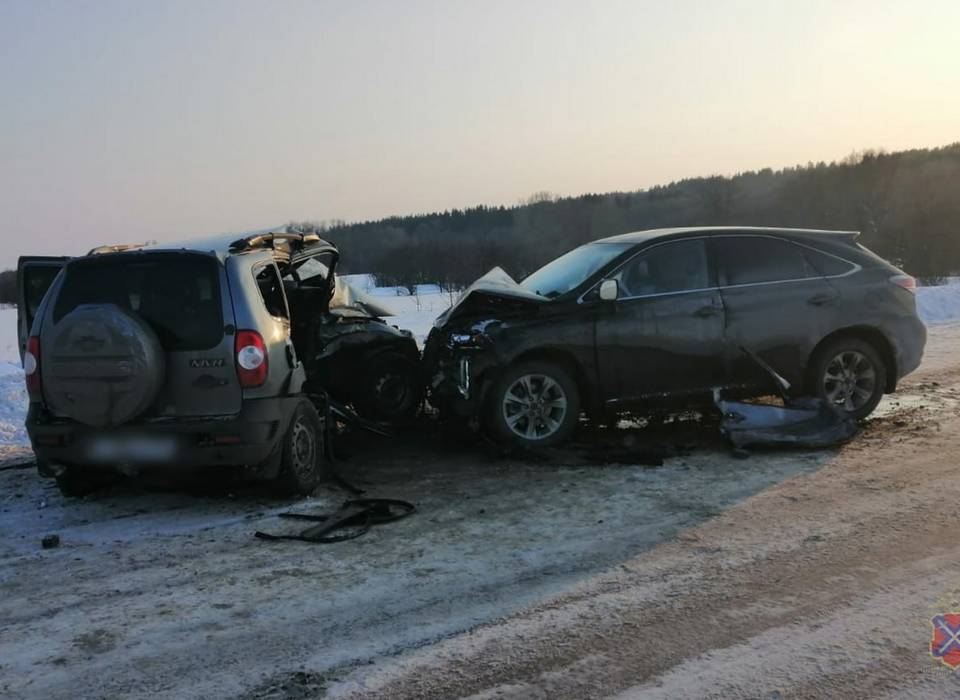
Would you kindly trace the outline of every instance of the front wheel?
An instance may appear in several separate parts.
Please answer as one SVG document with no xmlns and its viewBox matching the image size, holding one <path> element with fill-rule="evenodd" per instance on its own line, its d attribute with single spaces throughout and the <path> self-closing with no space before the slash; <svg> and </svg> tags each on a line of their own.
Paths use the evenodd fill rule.
<svg viewBox="0 0 960 700">
<path fill-rule="evenodd" d="M 296 494 L 309 495 L 316 489 L 323 475 L 326 456 L 324 446 L 325 432 L 323 422 L 313 404 L 306 399 L 299 403 L 294 411 L 289 427 L 283 439 L 280 470 L 278 481 L 283 490 Z"/>
<path fill-rule="evenodd" d="M 862 419 L 872 413 L 883 396 L 887 380 L 885 364 L 877 351 L 869 342 L 856 338 L 841 338 L 828 344 L 818 352 L 813 364 L 812 383 L 813 393 L 854 419 Z"/>
<path fill-rule="evenodd" d="M 487 398 L 485 410 L 485 423 L 492 437 L 501 443 L 527 447 L 539 447 L 555 445 L 564 441 L 572 434 L 578 420 L 580 400 L 577 385 L 567 370 L 553 363 L 542 361 L 529 361 L 517 364 L 505 370 L 494 383 Z"/>
</svg>

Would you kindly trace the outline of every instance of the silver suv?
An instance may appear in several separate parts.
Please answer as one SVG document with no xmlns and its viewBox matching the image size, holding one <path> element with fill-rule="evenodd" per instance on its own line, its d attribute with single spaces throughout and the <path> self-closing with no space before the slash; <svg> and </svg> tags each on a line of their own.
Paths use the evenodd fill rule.
<svg viewBox="0 0 960 700">
<path fill-rule="evenodd" d="M 339 257 L 336 247 L 313 234 L 272 232 L 166 245 L 104 247 L 79 258 L 24 258 L 19 265 L 21 351 L 30 401 L 26 426 L 43 475 L 55 477 L 63 493 L 77 495 L 92 490 L 109 471 L 136 472 L 144 468 L 240 465 L 249 476 L 278 479 L 290 491 L 306 493 L 317 487 L 324 461 L 324 410 L 327 385 L 370 417 L 389 421 L 415 412 L 420 402 L 419 354 L 412 336 L 383 322 L 374 301 L 339 283 L 334 271 Z"/>
</svg>

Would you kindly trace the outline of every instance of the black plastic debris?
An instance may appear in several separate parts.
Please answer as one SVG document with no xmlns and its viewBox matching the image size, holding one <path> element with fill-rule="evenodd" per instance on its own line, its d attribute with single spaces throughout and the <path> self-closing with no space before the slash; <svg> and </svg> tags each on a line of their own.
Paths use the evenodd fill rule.
<svg viewBox="0 0 960 700">
<path fill-rule="evenodd" d="M 41 545 L 43 549 L 50 549 L 54 548 L 59 547 L 60 543 L 60 539 L 59 535 L 55 534 L 51 534 L 43 537 L 41 541 Z"/>
<path fill-rule="evenodd" d="M 255 537 L 266 540 L 292 540 L 318 544 L 323 543 L 334 543 L 356 538 L 366 533 L 371 526 L 400 520 L 416 512 L 416 507 L 407 501 L 392 499 L 374 498 L 376 499 L 354 499 L 345 501 L 339 510 L 329 515 L 296 513 L 280 513 L 280 518 L 318 523 L 296 534 L 274 534 L 257 531 Z"/>
</svg>

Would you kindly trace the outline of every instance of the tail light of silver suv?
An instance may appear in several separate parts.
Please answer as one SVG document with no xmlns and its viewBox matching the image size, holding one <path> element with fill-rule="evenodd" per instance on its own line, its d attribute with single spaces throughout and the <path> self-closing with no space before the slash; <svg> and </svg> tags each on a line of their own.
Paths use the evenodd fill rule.
<svg viewBox="0 0 960 700">
<path fill-rule="evenodd" d="M 235 348 L 237 375 L 241 388 L 252 388 L 260 386 L 266 381 L 268 370 L 268 361 L 265 344 L 260 334 L 255 331 L 247 330 L 237 330 L 235 340 Z"/>
</svg>

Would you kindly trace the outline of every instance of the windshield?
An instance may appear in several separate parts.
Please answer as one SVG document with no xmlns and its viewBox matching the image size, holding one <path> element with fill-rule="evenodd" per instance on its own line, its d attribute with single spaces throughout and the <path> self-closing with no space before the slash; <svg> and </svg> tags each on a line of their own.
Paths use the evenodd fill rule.
<svg viewBox="0 0 960 700">
<path fill-rule="evenodd" d="M 563 294 L 578 286 L 599 269 L 633 246 L 633 243 L 591 243 L 579 247 L 555 259 L 528 276 L 521 283 L 521 287 L 547 298 L 554 298 Z"/>
</svg>

